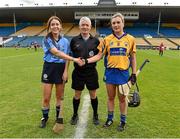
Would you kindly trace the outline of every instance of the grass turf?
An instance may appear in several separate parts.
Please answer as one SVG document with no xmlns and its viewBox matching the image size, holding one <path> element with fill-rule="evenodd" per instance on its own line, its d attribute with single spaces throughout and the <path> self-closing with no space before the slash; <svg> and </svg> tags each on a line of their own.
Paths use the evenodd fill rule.
<svg viewBox="0 0 180 139">
<path fill-rule="evenodd" d="M 146 57 L 151 61 L 145 67 L 138 77 L 138 83 L 140 88 L 141 102 L 140 106 L 136 108 L 128 108 L 127 128 L 124 132 L 120 133 L 116 131 L 116 128 L 119 123 L 119 115 L 118 102 L 116 97 L 116 103 L 114 121 L 113 125 L 107 129 L 102 128 L 102 126 L 106 120 L 107 109 L 106 106 L 107 96 L 104 82 L 102 80 L 104 71 L 103 60 L 99 61 L 97 67 L 99 75 L 100 88 L 97 90 L 99 102 L 99 116 L 101 125 L 95 127 L 92 123 L 92 109 L 89 108 L 90 111 L 87 129 L 84 137 L 95 138 L 103 138 L 107 137 L 110 138 L 114 137 L 119 138 L 155 138 L 164 138 L 166 137 L 171 138 L 175 137 L 180 138 L 179 130 L 180 131 L 180 88 L 179 84 L 180 80 L 180 51 L 166 51 L 162 57 L 158 55 L 158 51 L 152 50 L 137 50 L 137 62 L 139 67 Z M 51 102 L 50 118 L 45 129 L 40 129 L 38 126 L 40 122 L 41 114 L 41 99 L 42 95 L 40 79 L 43 61 L 43 54 L 42 50 L 34 51 L 34 50 L 7 48 L 1 48 L 0 51 L 0 138 L 7 138 L 11 137 L 16 138 L 59 138 L 57 137 L 66 138 L 70 138 L 74 136 L 76 126 L 71 126 L 69 123 L 72 113 L 72 98 L 74 94 L 73 90 L 71 88 L 71 74 L 73 67 L 71 63 L 69 70 L 69 80 L 65 88 L 64 111 L 65 129 L 61 134 L 57 135 L 52 132 L 52 128 L 55 122 L 55 97 L 53 91 Z M 89 92 L 85 89 L 82 94 L 82 95 Z"/>
</svg>

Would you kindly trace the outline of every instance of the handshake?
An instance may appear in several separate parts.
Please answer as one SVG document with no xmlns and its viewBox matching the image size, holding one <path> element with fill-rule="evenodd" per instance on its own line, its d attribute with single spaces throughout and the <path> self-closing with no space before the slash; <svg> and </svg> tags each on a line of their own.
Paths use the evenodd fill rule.
<svg viewBox="0 0 180 139">
<path fill-rule="evenodd" d="M 79 65 L 80 66 L 85 66 L 83 65 L 88 64 L 88 60 L 80 57 L 78 58 L 73 58 L 73 61 Z"/>
</svg>

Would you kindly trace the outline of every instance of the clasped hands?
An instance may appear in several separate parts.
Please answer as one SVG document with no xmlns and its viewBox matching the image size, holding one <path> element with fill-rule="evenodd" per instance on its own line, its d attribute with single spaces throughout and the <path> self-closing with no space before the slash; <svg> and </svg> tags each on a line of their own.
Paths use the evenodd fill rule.
<svg viewBox="0 0 180 139">
<path fill-rule="evenodd" d="M 87 59 L 84 59 L 80 57 L 78 58 L 74 58 L 74 60 L 72 60 L 80 66 L 85 66 L 83 65 L 87 64 Z"/>
</svg>

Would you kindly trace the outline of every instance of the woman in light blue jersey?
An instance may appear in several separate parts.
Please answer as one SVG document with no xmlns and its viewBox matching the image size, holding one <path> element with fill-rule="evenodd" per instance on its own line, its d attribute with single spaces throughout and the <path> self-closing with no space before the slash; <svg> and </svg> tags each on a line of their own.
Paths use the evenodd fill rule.
<svg viewBox="0 0 180 139">
<path fill-rule="evenodd" d="M 68 71 L 69 61 L 73 61 L 79 64 L 81 66 L 82 62 L 80 58 L 74 58 L 70 56 L 69 57 L 70 50 L 69 43 L 67 39 L 60 35 L 60 33 L 62 30 L 62 23 L 60 19 L 56 16 L 51 16 L 53 17 L 50 17 L 47 23 L 47 31 L 48 31 L 47 35 L 43 41 L 44 58 L 44 62 L 41 80 L 43 85 L 42 84 L 43 91 L 42 106 L 42 110 L 43 118 L 42 116 L 40 127 L 42 128 L 46 127 L 46 123 L 49 117 L 48 115 L 50 107 L 50 102 L 52 91 L 53 86 L 55 83 L 56 93 L 56 118 L 57 120 L 61 107 L 60 109 L 61 103 L 61 98 L 63 97 L 64 91 L 65 82 L 67 82 L 68 76 Z"/>
</svg>

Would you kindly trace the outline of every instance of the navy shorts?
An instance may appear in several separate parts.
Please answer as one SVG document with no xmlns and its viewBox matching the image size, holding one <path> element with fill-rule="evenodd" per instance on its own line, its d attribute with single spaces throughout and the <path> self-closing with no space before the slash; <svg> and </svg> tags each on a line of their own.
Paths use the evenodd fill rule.
<svg viewBox="0 0 180 139">
<path fill-rule="evenodd" d="M 72 76 L 72 87 L 71 85 L 72 89 L 83 91 L 81 90 L 83 90 L 85 85 L 86 85 L 87 89 L 90 90 L 95 90 L 99 88 L 98 78 L 98 74 L 96 68 L 82 69 L 84 70 L 80 69 L 80 70 L 75 68 L 73 71 Z"/>
<path fill-rule="evenodd" d="M 127 70 L 122 70 L 114 68 L 106 68 L 104 76 L 104 80 L 107 84 L 111 84 L 120 85 L 127 83 L 129 78 L 129 71 Z"/>
<path fill-rule="evenodd" d="M 41 80 L 43 83 L 58 84 L 64 83 L 63 82 L 62 75 L 63 75 L 65 67 L 65 63 L 54 63 L 44 62 L 43 69 L 42 73 Z"/>
</svg>

